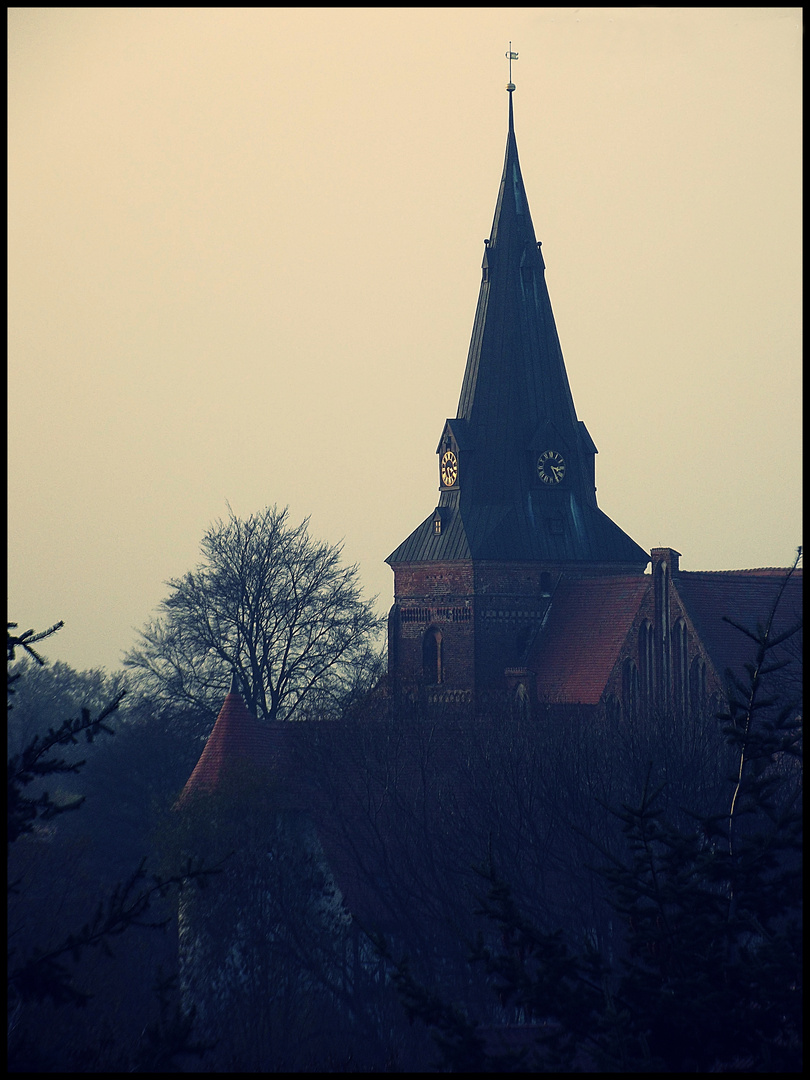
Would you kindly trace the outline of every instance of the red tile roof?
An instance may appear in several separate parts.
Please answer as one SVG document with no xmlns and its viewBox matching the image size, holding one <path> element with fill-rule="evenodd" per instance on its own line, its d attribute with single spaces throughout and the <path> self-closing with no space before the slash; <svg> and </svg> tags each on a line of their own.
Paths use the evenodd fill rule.
<svg viewBox="0 0 810 1080">
<path fill-rule="evenodd" d="M 552 703 L 577 703 L 594 705 L 598 703 L 644 598 L 651 587 L 652 579 L 649 574 L 600 578 L 562 579 L 555 592 L 547 620 L 532 649 L 527 665 L 535 674 L 539 699 Z"/>
<path fill-rule="evenodd" d="M 643 601 L 652 585 L 652 575 L 619 577 L 562 579 L 555 593 L 545 625 L 533 646 L 526 666 L 535 673 L 539 699 L 552 703 L 598 704 L 623 645 L 638 616 Z M 673 576 L 673 584 L 721 679 L 729 668 L 739 675 L 744 675 L 744 664 L 752 660 L 755 647 L 751 640 L 724 620 L 724 616 L 753 630 L 767 619 L 781 583 L 788 572 L 783 568 L 765 568 L 757 570 L 681 572 Z M 776 632 L 787 627 L 801 617 L 802 572 L 795 571 L 787 587 L 775 623 Z"/>
<path fill-rule="evenodd" d="M 242 766 L 267 777 L 276 809 L 307 812 L 312 820 L 334 878 L 350 910 L 373 925 L 385 925 L 387 907 L 378 890 L 385 877 L 383 869 L 393 850 L 401 859 L 405 840 L 393 830 L 398 806 L 418 798 L 424 779 L 421 766 L 427 758 L 435 775 L 450 774 L 449 763 L 458 755 L 459 733 L 451 722 L 436 729 L 420 727 L 395 732 L 379 720 L 329 723 L 258 722 L 248 710 L 240 693 L 229 692 L 200 758 L 178 800 L 178 808 L 194 795 L 214 793 Z M 388 743 L 392 738 L 396 747 L 394 776 L 386 772 Z M 366 798 L 377 807 L 371 820 Z M 383 764 L 381 776 L 375 769 Z"/>
<path fill-rule="evenodd" d="M 283 755 L 285 737 L 275 729 L 293 726 L 285 724 L 260 724 L 249 711 L 242 697 L 238 692 L 233 691 L 227 694 L 219 714 L 201 755 L 178 800 L 178 805 L 182 804 L 190 795 L 216 791 L 227 775 L 240 767 L 248 766 L 252 769 L 270 772 L 278 767 L 280 754 Z"/>
</svg>

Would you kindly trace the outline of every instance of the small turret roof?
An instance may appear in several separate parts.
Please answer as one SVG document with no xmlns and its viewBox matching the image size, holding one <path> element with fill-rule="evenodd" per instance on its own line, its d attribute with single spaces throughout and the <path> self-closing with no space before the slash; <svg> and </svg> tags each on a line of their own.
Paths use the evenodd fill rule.
<svg viewBox="0 0 810 1080">
<path fill-rule="evenodd" d="M 269 771 L 276 758 L 276 749 L 272 731 L 265 725 L 260 724 L 249 711 L 241 694 L 236 690 L 232 679 L 230 692 L 226 696 L 213 728 L 201 755 L 178 800 L 179 806 L 192 795 L 216 792 L 228 775 L 243 767 Z"/>
</svg>

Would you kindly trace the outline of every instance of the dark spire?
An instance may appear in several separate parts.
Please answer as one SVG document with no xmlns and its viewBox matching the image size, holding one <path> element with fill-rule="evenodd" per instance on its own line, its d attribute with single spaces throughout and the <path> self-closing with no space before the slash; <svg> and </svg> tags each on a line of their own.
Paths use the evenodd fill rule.
<svg viewBox="0 0 810 1080">
<path fill-rule="evenodd" d="M 576 427 L 577 420 L 545 279 L 545 267 L 533 227 L 519 161 L 513 118 L 513 91 L 509 89 L 509 126 L 504 164 L 490 236 L 486 246 L 481 284 L 457 416 L 464 419 L 477 445 L 486 450 L 486 462 L 477 463 L 474 479 L 488 491 L 503 490 L 504 481 L 513 488 L 516 454 L 521 453 L 541 425 L 552 421 L 569 429 Z"/>
<path fill-rule="evenodd" d="M 440 524 L 433 515 L 393 553 L 388 562 L 460 558 L 617 562 L 644 566 L 649 556 L 597 509 L 594 476 L 595 446 L 576 414 L 545 279 L 545 266 L 533 227 L 519 161 L 514 125 L 513 91 L 510 72 L 508 128 L 504 164 L 490 236 L 485 243 L 479 294 L 456 419 L 447 421 L 439 446 L 440 457 L 451 448 L 458 457 L 457 482 L 450 488 L 443 486 L 439 503 Z M 537 474 L 540 456 L 552 452 L 551 462 L 564 461 L 564 477 L 546 482 Z"/>
</svg>

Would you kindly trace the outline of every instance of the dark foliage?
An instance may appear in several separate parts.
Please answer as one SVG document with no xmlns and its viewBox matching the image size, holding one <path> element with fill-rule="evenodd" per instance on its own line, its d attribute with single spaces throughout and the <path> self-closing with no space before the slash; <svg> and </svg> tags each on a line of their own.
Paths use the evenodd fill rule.
<svg viewBox="0 0 810 1080">
<path fill-rule="evenodd" d="M 129 930 L 128 940 L 141 929 L 166 929 L 171 918 L 165 902 L 169 893 L 205 883 L 214 870 L 189 861 L 173 875 L 148 874 L 144 860 L 117 883 L 90 879 L 84 891 L 80 883 L 87 863 L 80 831 L 63 828 L 62 821 L 85 819 L 87 815 L 66 814 L 84 805 L 87 793 L 49 792 L 43 785 L 51 778 L 79 778 L 87 759 L 77 760 L 69 751 L 80 743 L 91 744 L 99 734 L 115 735 L 111 720 L 117 713 L 125 692 L 121 690 L 95 714 L 83 706 L 78 716 L 55 724 L 39 715 L 36 732 L 8 760 L 9 936 L 8 978 L 10 1067 L 48 1071 L 58 1066 L 84 1070 L 94 1067 L 131 1068 L 148 1059 L 167 1061 L 180 1053 L 200 1053 L 204 1047 L 191 1036 L 192 1019 L 170 1004 L 171 979 L 160 978 L 152 1011 L 157 1013 L 125 1050 L 103 1037 L 105 1005 L 95 998 L 108 983 L 98 980 L 99 966 L 89 963 L 90 955 L 111 959 L 113 943 Z M 32 646 L 59 630 L 60 623 L 43 633 L 12 634 L 15 624 L 9 624 L 8 659 L 12 665 L 20 648 L 40 668 L 46 663 Z M 18 700 L 25 665 L 10 670 L 9 689 Z M 83 681 L 77 677 L 69 680 L 74 687 Z M 62 1031 L 61 1041 L 53 1041 L 54 1033 Z M 100 1047 L 107 1041 L 108 1058 Z"/>
<path fill-rule="evenodd" d="M 473 1008 L 471 997 L 452 1005 L 442 985 L 433 990 L 413 975 L 410 960 L 394 961 L 391 947 L 378 943 L 392 967 L 406 1012 L 432 1029 L 444 1068 L 451 1071 L 621 1071 L 625 1072 L 800 1071 L 802 1042 L 801 718 L 799 701 L 784 696 L 786 666 L 793 658 L 784 649 L 799 633 L 798 625 L 775 635 L 772 617 L 754 630 L 738 628 L 752 640 L 754 656 L 746 679 L 731 683 L 728 712 L 718 718 L 737 760 L 736 774 L 719 785 L 727 809 L 706 814 L 683 807 L 673 814 L 664 783 L 654 782 L 651 763 L 639 794 L 604 812 L 620 825 L 623 845 L 608 847 L 592 836 L 592 861 L 602 852 L 598 872 L 619 930 L 611 950 L 599 952 L 587 942 L 578 948 L 569 934 L 544 930 L 516 899 L 510 880 L 516 864 L 487 858 L 479 873 L 487 888 L 477 910 L 487 920 L 468 956 L 480 982 L 489 987 L 493 1003 L 488 1015 Z"/>
<path fill-rule="evenodd" d="M 79 717 L 65 720 L 57 727 L 50 726 L 45 734 L 32 736 L 19 753 L 10 755 L 8 761 L 8 846 L 17 841 L 20 836 L 34 832 L 38 825 L 49 821 L 59 814 L 78 809 L 83 801 L 83 796 L 56 802 L 46 789 L 32 795 L 28 790 L 35 780 L 66 773 L 78 773 L 86 761 L 71 761 L 57 752 L 58 748 L 78 745 L 81 738 L 90 744 L 101 731 L 111 736 L 114 732 L 107 721 L 117 711 L 124 694 L 122 690 L 96 717 L 91 716 L 89 709 L 83 708 Z M 10 633 L 17 624 L 9 623 L 7 653 L 9 664 L 14 662 L 17 649 L 22 648 L 40 665 L 46 663 L 32 647 L 30 643 L 45 640 L 63 626 L 61 622 L 38 634 L 30 630 L 19 636 Z M 8 684 L 9 697 L 8 710 L 13 709 L 11 695 L 16 693 L 16 683 L 22 671 L 9 671 Z"/>
</svg>

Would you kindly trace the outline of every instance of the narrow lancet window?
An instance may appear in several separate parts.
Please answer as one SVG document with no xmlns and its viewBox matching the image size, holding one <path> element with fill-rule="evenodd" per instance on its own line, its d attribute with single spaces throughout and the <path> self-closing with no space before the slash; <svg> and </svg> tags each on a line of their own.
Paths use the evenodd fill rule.
<svg viewBox="0 0 810 1080">
<path fill-rule="evenodd" d="M 435 627 L 430 627 L 425 633 L 422 644 L 423 662 L 423 674 L 426 682 L 430 685 L 442 684 L 443 678 L 442 633 Z"/>
<path fill-rule="evenodd" d="M 652 706 L 653 698 L 653 628 L 649 621 L 645 619 L 639 630 L 639 662 L 640 702 L 644 709 L 648 709 Z"/>
<path fill-rule="evenodd" d="M 622 694 L 624 714 L 628 721 L 635 722 L 638 718 L 640 693 L 639 670 L 632 658 L 626 658 L 623 664 L 622 677 Z"/>
<path fill-rule="evenodd" d="M 706 670 L 704 660 L 700 657 L 695 657 L 692 662 L 689 675 L 690 710 L 694 718 L 700 718 L 706 711 Z"/>
<path fill-rule="evenodd" d="M 684 619 L 679 619 L 674 623 L 672 640 L 673 652 L 673 702 L 677 715 L 685 716 L 687 711 L 689 674 L 688 663 L 688 646 L 686 626 Z"/>
</svg>

